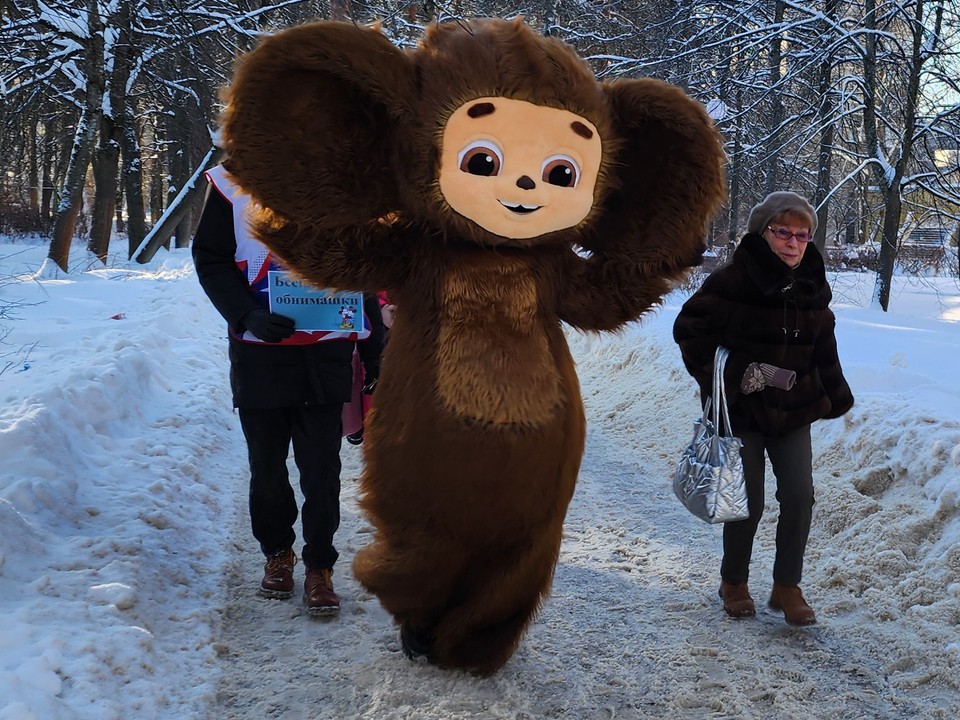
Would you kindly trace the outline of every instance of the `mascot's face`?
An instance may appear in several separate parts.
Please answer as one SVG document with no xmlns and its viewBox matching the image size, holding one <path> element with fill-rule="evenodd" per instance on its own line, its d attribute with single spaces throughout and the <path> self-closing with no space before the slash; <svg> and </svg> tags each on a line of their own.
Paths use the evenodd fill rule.
<svg viewBox="0 0 960 720">
<path fill-rule="evenodd" d="M 600 136 L 595 126 L 588 120 L 569 111 L 502 97 L 486 97 L 468 101 L 451 115 L 443 129 L 439 180 L 441 192 L 452 209 L 495 235 L 511 239 L 526 239 L 572 227 L 584 220 L 591 210 L 602 157 Z"/>
</svg>

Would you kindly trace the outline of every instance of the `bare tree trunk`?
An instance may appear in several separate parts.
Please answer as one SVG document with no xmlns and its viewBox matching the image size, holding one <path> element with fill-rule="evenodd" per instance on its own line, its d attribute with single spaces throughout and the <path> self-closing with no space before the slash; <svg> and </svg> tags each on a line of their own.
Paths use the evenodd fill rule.
<svg viewBox="0 0 960 720">
<path fill-rule="evenodd" d="M 29 171 L 28 169 L 29 183 L 28 195 L 30 211 L 39 216 L 40 208 L 40 182 L 37 147 L 38 143 L 37 132 L 37 126 L 35 121 L 31 121 L 28 130 L 27 139 L 28 145 Z"/>
<path fill-rule="evenodd" d="M 742 123 L 738 121 L 732 124 L 732 137 L 727 140 L 732 142 L 733 150 L 727 159 L 728 205 L 725 250 L 734 247 L 739 229 L 739 217 L 742 167 L 741 144 Z M 719 75 L 717 84 L 719 99 L 723 105 L 722 116 L 715 120 L 718 126 L 731 112 L 731 107 L 739 117 L 742 107 L 742 92 L 738 83 L 732 81 L 732 59 L 738 55 L 738 48 L 734 45 L 731 50 L 718 66 Z M 732 30 L 725 34 L 725 39 L 729 38 Z"/>
<path fill-rule="evenodd" d="M 123 215 L 124 193 L 124 189 L 121 183 L 119 188 L 115 213 L 115 224 L 118 233 L 124 233 L 126 230 L 125 220 Z"/>
<path fill-rule="evenodd" d="M 543 20 L 542 33 L 547 36 L 556 36 L 560 33 L 558 27 L 562 0 L 546 0 Z"/>
<path fill-rule="evenodd" d="M 101 143 L 93 157 L 93 171 L 95 190 L 91 222 L 90 236 L 88 240 L 87 249 L 105 264 L 107 260 L 110 240 L 117 200 L 119 168 L 119 146 L 111 139 L 113 122 L 104 116 L 101 121 Z"/>
<path fill-rule="evenodd" d="M 151 221 L 156 222 L 162 215 L 164 211 L 164 190 L 167 184 L 163 168 L 162 158 L 157 158 L 152 165 L 152 171 L 150 181 L 150 189 L 149 196 Z"/>
<path fill-rule="evenodd" d="M 85 110 L 80 119 L 74 140 L 74 144 L 54 221 L 54 227 L 48 257 L 64 272 L 68 271 L 70 248 L 83 202 L 83 190 L 95 140 L 95 120 L 90 118 L 89 111 Z"/>
<path fill-rule="evenodd" d="M 59 129 L 60 122 L 48 117 L 44 122 L 44 136 L 41 148 L 42 185 L 40 203 L 40 214 L 45 221 L 52 218 L 55 210 L 55 206 L 59 204 L 59 199 L 57 195 L 57 188 L 58 182 L 57 173 L 60 153 L 54 139 Z"/>
<path fill-rule="evenodd" d="M 352 15 L 351 0 L 331 0 L 330 5 L 330 15 L 331 19 L 344 21 L 352 19 Z"/>
<path fill-rule="evenodd" d="M 783 103 L 779 86 L 782 78 L 781 68 L 782 58 L 782 40 L 780 27 L 783 22 L 785 0 L 776 0 L 773 23 L 778 28 L 776 35 L 770 40 L 770 53 L 768 90 L 771 100 L 769 146 L 769 162 L 767 170 L 765 186 L 767 194 L 777 190 L 779 182 L 779 167 L 780 157 L 778 145 L 782 132 L 781 128 L 784 112 Z"/>
<path fill-rule="evenodd" d="M 169 118 L 168 129 L 168 135 L 180 150 L 170 158 L 170 172 L 174 187 L 178 192 L 187 185 L 191 178 L 191 161 L 189 155 L 189 150 L 192 145 L 191 140 L 190 125 L 185 111 L 181 106 L 173 110 Z M 176 248 L 188 248 L 192 232 L 192 203 L 186 203 L 175 229 L 174 236 Z"/>
<path fill-rule="evenodd" d="M 857 234 L 857 214 L 856 207 L 858 203 L 858 195 L 855 188 L 850 188 L 846 193 L 847 199 L 845 203 L 846 209 L 843 220 L 843 241 L 845 245 L 851 245 L 856 242 Z"/>
<path fill-rule="evenodd" d="M 174 147 L 180 148 L 179 152 L 172 154 L 169 158 L 170 187 L 168 193 L 167 208 L 171 207 L 179 192 L 190 182 L 193 169 L 190 158 L 190 149 L 193 145 L 189 113 L 185 106 L 172 107 L 167 116 L 167 137 Z M 193 234 L 193 204 L 187 202 L 180 210 L 178 223 L 173 233 L 174 247 L 182 248 L 190 247 L 190 239 Z"/>
<path fill-rule="evenodd" d="M 147 160 L 146 172 L 148 185 L 147 199 L 149 204 L 150 223 L 156 224 L 164 211 L 165 189 L 167 184 L 165 170 L 166 165 L 167 139 L 164 135 L 165 129 L 162 123 L 158 119 L 155 114 L 150 120 L 149 130 L 150 134 L 149 146 L 153 149 Z"/>
<path fill-rule="evenodd" d="M 864 127 L 869 154 L 875 159 L 871 166 L 884 200 L 884 217 L 878 269 L 873 298 L 884 311 L 888 310 L 893 273 L 897 259 L 902 205 L 901 184 L 912 155 L 916 129 L 921 71 L 928 56 L 923 49 L 926 32 L 932 32 L 934 37 L 939 37 L 943 6 L 939 4 L 935 30 L 929 31 L 924 27 L 925 0 L 918 0 L 913 7 L 914 17 L 908 28 L 912 34 L 912 45 L 910 58 L 903 58 L 908 70 L 907 87 L 901 98 L 903 105 L 902 129 L 899 135 L 899 152 L 896 158 L 886 159 L 890 143 L 881 143 L 878 128 L 877 43 L 876 0 L 865 0 L 865 22 L 868 33 L 865 43 L 864 86 L 865 90 Z"/>
<path fill-rule="evenodd" d="M 40 203 L 40 212 L 41 216 L 44 220 L 48 220 L 51 216 L 54 194 L 54 186 L 48 165 L 44 165 L 42 179 L 42 183 Z"/>
<path fill-rule="evenodd" d="M 83 187 L 92 152 L 94 133 L 88 129 L 92 123 L 84 111 L 74 142 L 74 148 L 68 168 L 67 176 L 62 191 L 59 205 L 55 216 L 53 234 L 47 257 L 58 265 L 65 273 L 68 269 L 70 248 L 82 202 Z"/>
<path fill-rule="evenodd" d="M 132 258 L 136 250 L 142 242 L 147 233 L 143 189 L 142 161 L 137 129 L 132 108 L 128 104 L 125 110 L 122 135 L 123 177 L 128 223 L 128 258 Z"/>
<path fill-rule="evenodd" d="M 884 215 L 882 225 L 881 245 L 878 260 L 878 266 L 874 292 L 874 297 L 884 311 L 888 310 L 889 301 L 893 272 L 897 258 L 902 202 L 898 187 L 884 188 Z M 895 179 L 899 181 L 899 174 Z"/>
<path fill-rule="evenodd" d="M 69 252 L 82 202 L 82 197 L 87 171 L 91 160 L 101 113 L 104 88 L 103 66 L 104 46 L 102 21 L 99 15 L 97 0 L 88 0 L 87 10 L 90 35 L 86 56 L 86 95 L 84 109 L 77 127 L 61 199 L 56 215 L 48 257 L 64 272 L 68 271 Z"/>
<path fill-rule="evenodd" d="M 864 92 L 864 134 L 868 151 L 873 157 L 878 159 L 874 164 L 874 173 L 879 183 L 886 207 L 891 193 L 891 179 L 886 168 L 879 164 L 879 158 L 884 156 L 881 150 L 877 124 L 878 105 L 877 66 L 876 0 L 865 0 L 865 16 L 864 21 L 867 32 L 864 42 L 864 64 L 863 68 Z M 888 246 L 886 227 L 888 219 L 884 217 L 884 230 L 881 237 L 881 249 L 874 293 L 874 297 L 885 309 L 883 297 L 889 298 L 889 290 L 896 254 L 895 230 L 891 234 L 892 238 Z M 895 222 L 899 226 L 899 215 Z M 895 188 L 898 195 L 900 188 Z"/>
<path fill-rule="evenodd" d="M 104 263 L 107 259 L 119 192 L 119 168 L 123 129 L 122 125 L 127 103 L 126 88 L 130 72 L 130 56 L 133 51 L 130 27 L 131 3 L 121 3 L 111 23 L 119 27 L 119 33 L 113 51 L 112 71 L 109 80 L 110 114 L 101 114 L 99 145 L 93 161 L 94 166 L 95 192 L 90 236 L 87 248 Z"/>
<path fill-rule="evenodd" d="M 832 83 L 834 52 L 832 48 L 822 61 L 818 89 L 820 100 L 818 115 L 821 127 L 817 171 L 817 183 L 814 193 L 814 205 L 817 209 L 817 228 L 814 239 L 815 244 L 821 254 L 825 253 L 829 205 L 827 196 L 832 186 L 831 181 L 835 131 L 835 120 L 831 117 L 834 106 L 832 91 Z M 832 35 L 833 22 L 836 16 L 838 0 L 826 0 L 824 10 L 827 21 L 823 23 L 825 37 Z"/>
<path fill-rule="evenodd" d="M 739 230 L 739 211 L 741 200 L 742 172 L 742 154 L 741 129 L 739 124 L 735 127 L 733 140 L 734 146 L 728 167 L 729 179 L 729 200 L 730 208 L 729 212 L 728 247 L 732 247 L 736 242 Z"/>
</svg>

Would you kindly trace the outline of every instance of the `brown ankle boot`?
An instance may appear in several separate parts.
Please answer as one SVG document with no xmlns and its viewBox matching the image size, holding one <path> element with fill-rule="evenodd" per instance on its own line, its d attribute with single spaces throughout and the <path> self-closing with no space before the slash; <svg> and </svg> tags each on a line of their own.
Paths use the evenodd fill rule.
<svg viewBox="0 0 960 720">
<path fill-rule="evenodd" d="M 264 576 L 260 585 L 259 592 L 261 596 L 280 599 L 290 598 L 293 594 L 294 585 L 292 571 L 297 561 L 297 557 L 292 549 L 288 549 L 279 553 L 267 557 L 264 567 Z"/>
<path fill-rule="evenodd" d="M 787 624 L 802 626 L 816 624 L 816 619 L 814 612 L 806 602 L 798 586 L 785 586 L 774 583 L 770 599 L 768 604 L 771 609 L 783 611 Z"/>
<path fill-rule="evenodd" d="M 756 611 L 755 603 L 749 592 L 747 582 L 736 584 L 721 581 L 719 595 L 723 602 L 724 609 L 729 616 L 736 618 L 756 616 Z"/>
<path fill-rule="evenodd" d="M 340 609 L 340 600 L 333 588 L 332 579 L 332 569 L 313 569 L 307 568 L 304 586 L 304 603 L 310 616 L 329 616 L 338 613 Z"/>
</svg>

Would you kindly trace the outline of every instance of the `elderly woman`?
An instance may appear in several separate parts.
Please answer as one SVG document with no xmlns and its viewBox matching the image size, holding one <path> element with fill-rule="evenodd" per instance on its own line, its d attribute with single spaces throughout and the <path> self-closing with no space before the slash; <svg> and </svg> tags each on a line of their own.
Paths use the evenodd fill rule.
<svg viewBox="0 0 960 720">
<path fill-rule="evenodd" d="M 810 241 L 818 223 L 815 211 L 805 199 L 792 192 L 773 192 L 751 210 L 747 229 L 730 262 L 713 272 L 683 306 L 673 328 L 687 371 L 698 381 L 703 402 L 711 391 L 714 351 L 719 344 L 731 350 L 724 374 L 733 431 L 743 442 L 741 455 L 748 496 L 749 519 L 724 524 L 720 594 L 726 614 L 736 618 L 756 615 L 756 607 L 747 585 L 754 538 L 764 506 L 765 453 L 776 477 L 779 507 L 770 607 L 783 612 L 788 624 L 812 625 L 817 619 L 799 589 L 814 500 L 810 426 L 816 420 L 843 416 L 853 405 L 853 396 L 841 370 L 834 331 L 835 318 L 829 306 L 832 295 L 820 253 Z"/>
</svg>

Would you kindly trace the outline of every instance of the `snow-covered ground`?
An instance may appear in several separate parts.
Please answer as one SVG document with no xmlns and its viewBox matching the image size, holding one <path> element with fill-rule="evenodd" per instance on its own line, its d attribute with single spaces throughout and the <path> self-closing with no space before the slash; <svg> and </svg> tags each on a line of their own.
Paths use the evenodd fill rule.
<svg viewBox="0 0 960 720">
<path fill-rule="evenodd" d="M 619 335 L 570 335 L 590 424 L 580 480 L 570 511 L 553 593 L 514 657 L 495 677 L 482 679 L 404 660 L 390 618 L 351 576 L 350 561 L 369 531 L 354 501 L 362 451 L 344 444 L 343 522 L 337 540 L 342 556 L 334 579 L 345 606 L 337 619 L 319 622 L 304 615 L 297 600 L 267 601 L 253 594 L 262 566 L 246 522 L 246 449 L 229 399 L 224 324 L 200 291 L 188 250 L 163 251 L 147 266 L 126 263 L 119 246 L 107 269 L 97 269 L 76 249 L 66 276 L 38 278 L 46 245 L 0 238 L 0 720 L 294 718 L 891 718 L 954 718 L 960 715 L 960 341 L 960 287 L 952 278 L 897 278 L 888 314 L 868 307 L 873 274 L 833 276 L 841 360 L 857 400 L 847 417 L 814 425 L 817 504 L 803 587 L 821 622 L 812 628 L 793 629 L 764 607 L 754 619 L 735 621 L 724 616 L 717 597 L 720 531 L 689 516 L 670 491 L 669 472 L 699 413 L 695 386 L 683 369 L 670 332 L 683 292 Z M 776 509 L 771 479 L 750 582 L 759 600 L 769 591 Z"/>
</svg>

